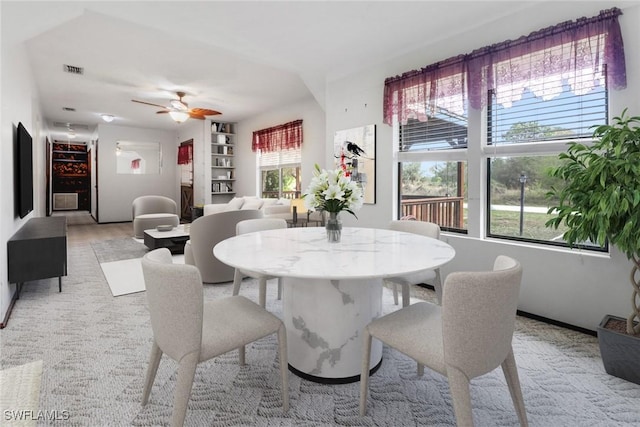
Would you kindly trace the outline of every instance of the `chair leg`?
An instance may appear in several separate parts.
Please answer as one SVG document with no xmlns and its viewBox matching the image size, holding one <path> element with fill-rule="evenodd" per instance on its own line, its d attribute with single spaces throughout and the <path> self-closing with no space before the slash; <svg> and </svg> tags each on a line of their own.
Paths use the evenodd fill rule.
<svg viewBox="0 0 640 427">
<path fill-rule="evenodd" d="M 184 356 L 180 362 L 178 369 L 177 383 L 174 394 L 174 403 L 171 427 L 178 427 L 183 425 L 185 420 L 188 403 L 194 379 L 199 356 L 197 351 Z"/>
<path fill-rule="evenodd" d="M 266 307 L 266 288 L 267 282 L 266 278 L 260 278 L 259 281 L 259 305 L 264 308 Z"/>
<path fill-rule="evenodd" d="M 235 269 L 234 273 L 233 286 L 233 290 L 232 295 L 239 295 L 239 292 L 243 277 L 241 271 L 237 269 Z"/>
<path fill-rule="evenodd" d="M 398 305 L 399 301 L 398 300 L 398 292 L 397 285 L 396 283 L 392 283 L 393 292 L 394 302 L 395 305 Z"/>
<path fill-rule="evenodd" d="M 359 408 L 360 416 L 365 416 L 366 412 L 366 406 L 368 389 L 370 365 L 370 358 L 372 342 L 372 338 L 366 326 L 363 331 L 363 345 L 362 354 L 360 386 L 360 401 Z"/>
<path fill-rule="evenodd" d="M 282 278 L 278 278 L 277 298 L 279 300 L 283 299 L 282 298 L 283 286 L 282 282 Z"/>
<path fill-rule="evenodd" d="M 434 287 L 438 303 L 440 306 L 442 303 L 442 293 L 443 293 L 441 277 L 440 270 L 438 267 L 435 271 L 436 276 L 434 280 Z"/>
<path fill-rule="evenodd" d="M 240 366 L 244 366 L 246 363 L 246 348 L 244 345 L 238 348 L 239 358 L 239 364 Z"/>
<path fill-rule="evenodd" d="M 154 340 L 152 346 L 149 363 L 147 370 L 143 391 L 142 402 L 141 401 L 142 407 L 148 403 L 148 400 L 157 371 L 161 358 L 162 352 Z"/>
<path fill-rule="evenodd" d="M 513 353 L 512 349 L 501 365 L 519 420 L 522 427 L 528 427 L 528 422 L 525 407 L 515 360 Z"/>
<path fill-rule="evenodd" d="M 279 355 L 281 376 L 281 381 L 283 405 L 283 411 L 286 413 L 289 409 L 289 391 L 288 368 L 287 339 L 285 325 L 282 323 L 278 331 Z"/>
<path fill-rule="evenodd" d="M 447 365 L 447 375 L 448 379 L 453 403 L 453 407 L 457 425 L 460 426 L 473 426 L 473 419 L 469 384 L 469 380 L 463 372 L 456 368 Z"/>
<path fill-rule="evenodd" d="M 422 377 L 424 374 L 424 365 L 418 362 L 417 365 L 417 373 L 418 377 Z"/>
<path fill-rule="evenodd" d="M 406 284 L 402 284 L 402 304 L 403 308 L 409 306 L 410 304 L 410 285 L 405 283 Z"/>
</svg>

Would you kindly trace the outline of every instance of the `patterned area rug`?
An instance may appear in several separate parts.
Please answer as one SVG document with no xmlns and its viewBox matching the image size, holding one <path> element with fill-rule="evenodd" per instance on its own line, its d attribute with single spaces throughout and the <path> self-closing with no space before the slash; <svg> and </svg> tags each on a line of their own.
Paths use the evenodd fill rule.
<svg viewBox="0 0 640 427">
<path fill-rule="evenodd" d="M 149 250 L 143 243 L 133 238 L 121 238 L 119 239 L 115 239 L 100 241 L 96 241 L 91 243 L 94 252 L 99 263 L 103 263 L 138 258 L 142 258 Z"/>
<path fill-rule="evenodd" d="M 42 359 L 43 370 L 39 409 L 45 411 L 67 411 L 69 418 L 63 425 L 88 426 L 154 426 L 170 424 L 176 378 L 176 363 L 163 356 L 148 405 L 141 408 L 140 401 L 152 335 L 144 292 L 112 298 L 90 244 L 69 247 L 69 270 L 62 293 L 58 293 L 56 279 L 33 282 L 24 288 L 7 328 L 0 330 L 0 368 L 7 369 Z M 385 348 L 381 368 L 371 378 L 367 417 L 358 417 L 359 383 L 340 385 L 315 384 L 290 374 L 291 410 L 283 415 L 281 408 L 275 337 L 267 337 L 247 347 L 247 366 L 239 367 L 235 351 L 198 366 L 185 424 L 191 426 L 381 426 L 456 425 L 446 378 L 427 370 L 422 378 L 417 377 L 415 363 L 398 352 Z M 518 318 L 514 346 L 530 426 L 640 426 L 640 386 L 608 375 L 604 372 L 596 338 L 528 319 Z M 501 370 L 497 370 L 472 381 L 473 414 L 477 426 L 516 426 L 518 422 Z M 205 298 L 209 299 L 232 294 L 230 284 L 204 286 Z M 274 313 L 281 313 L 281 302 L 275 298 L 276 286 L 274 281 L 268 285 L 267 308 Z M 244 281 L 241 294 L 257 301 L 256 281 Z M 396 310 L 389 290 L 384 290 L 384 311 Z"/>
<path fill-rule="evenodd" d="M 40 392 L 43 363 L 40 359 L 39 361 L 34 362 L 6 369 L 0 371 L 0 411 L 3 426 L 33 426 L 37 425 L 38 417 L 45 414 L 39 413 L 38 405 Z"/>
</svg>

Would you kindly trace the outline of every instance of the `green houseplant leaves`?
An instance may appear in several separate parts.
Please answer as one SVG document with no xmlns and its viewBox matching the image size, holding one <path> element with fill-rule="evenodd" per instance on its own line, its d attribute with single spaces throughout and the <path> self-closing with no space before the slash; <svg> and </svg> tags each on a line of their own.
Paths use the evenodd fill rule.
<svg viewBox="0 0 640 427">
<path fill-rule="evenodd" d="M 603 246 L 607 241 L 623 252 L 634 264 L 631 274 L 631 280 L 634 290 L 632 297 L 634 313 L 627 318 L 627 330 L 629 334 L 640 333 L 640 329 L 637 325 L 634 331 L 634 319 L 640 319 L 640 310 L 638 306 L 639 288 L 634 276 L 640 267 L 638 260 L 640 253 L 640 116 L 626 116 L 626 108 L 620 117 L 614 117 L 613 124 L 597 126 L 593 132 L 594 142 L 591 146 L 571 141 L 567 153 L 560 153 L 559 158 L 564 161 L 561 166 L 550 170 L 549 175 L 564 180 L 565 184 L 561 189 L 553 187 L 547 196 L 558 201 L 557 205 L 549 208 L 548 213 L 556 216 L 546 222 L 545 226 L 557 228 L 562 224 L 567 225 L 567 230 L 563 235 L 564 240 L 572 247 L 588 240 Z"/>
</svg>

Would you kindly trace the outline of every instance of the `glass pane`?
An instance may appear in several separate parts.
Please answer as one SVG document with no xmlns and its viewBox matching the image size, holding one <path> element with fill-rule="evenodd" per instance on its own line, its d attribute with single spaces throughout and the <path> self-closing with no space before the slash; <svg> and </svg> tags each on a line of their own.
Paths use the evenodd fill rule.
<svg viewBox="0 0 640 427">
<path fill-rule="evenodd" d="M 282 169 L 282 196 L 280 196 L 284 198 L 291 199 L 300 198 L 301 194 L 301 186 L 300 167 L 287 167 Z"/>
<path fill-rule="evenodd" d="M 400 164 L 401 178 L 401 185 L 400 194 L 401 202 L 400 217 L 410 216 L 420 221 L 427 221 L 437 223 L 442 229 L 461 230 L 467 230 L 467 174 L 466 162 L 404 162 Z"/>
<path fill-rule="evenodd" d="M 279 169 L 272 170 L 261 170 L 262 192 L 262 198 L 276 198 L 280 197 L 279 192 L 280 184 Z"/>
<path fill-rule="evenodd" d="M 491 94 L 492 105 L 489 110 L 488 139 L 489 143 L 511 144 L 592 137 L 593 131 L 593 126 L 605 124 L 607 108 L 605 87 L 597 87 L 587 93 L 579 95 L 574 94 L 566 83 L 562 88 L 558 88 L 559 95 L 551 99 L 544 99 L 537 97 L 528 89 L 523 91 L 521 98 L 506 107 L 499 104 L 495 93 Z"/>
<path fill-rule="evenodd" d="M 488 235 L 510 237 L 526 240 L 553 242 L 560 245 L 564 244 L 562 236 L 567 227 L 561 225 L 558 229 L 548 228 L 544 224 L 554 216 L 546 214 L 550 206 L 558 202 L 547 199 L 546 194 L 550 191 L 552 186 L 557 187 L 562 186 L 562 180 L 548 176 L 547 169 L 558 166 L 560 161 L 556 155 L 551 156 L 513 157 L 503 157 L 490 159 L 488 175 L 490 182 L 489 196 Z M 585 246 L 596 247 L 592 244 L 585 243 Z"/>
</svg>

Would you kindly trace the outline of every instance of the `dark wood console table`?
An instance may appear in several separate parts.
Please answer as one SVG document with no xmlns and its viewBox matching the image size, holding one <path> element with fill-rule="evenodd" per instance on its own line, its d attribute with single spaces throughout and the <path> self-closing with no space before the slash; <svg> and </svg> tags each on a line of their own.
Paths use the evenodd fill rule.
<svg viewBox="0 0 640 427">
<path fill-rule="evenodd" d="M 8 282 L 17 284 L 17 298 L 19 298 L 21 287 L 24 282 L 54 277 L 58 277 L 59 287 L 61 293 L 61 277 L 67 275 L 67 232 L 66 217 L 60 216 L 58 217 L 42 217 L 29 219 L 7 242 L 8 264 Z"/>
</svg>

